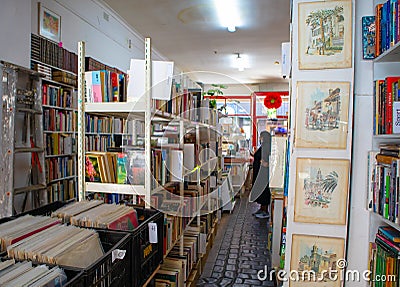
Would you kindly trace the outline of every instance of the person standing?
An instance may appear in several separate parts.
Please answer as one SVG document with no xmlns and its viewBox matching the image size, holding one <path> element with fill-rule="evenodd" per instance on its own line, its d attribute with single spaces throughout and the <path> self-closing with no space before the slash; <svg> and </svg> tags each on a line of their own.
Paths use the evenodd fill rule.
<svg viewBox="0 0 400 287">
<path fill-rule="evenodd" d="M 250 202 L 256 202 L 261 205 L 259 210 L 253 214 L 258 218 L 269 218 L 268 208 L 270 204 L 271 198 L 271 194 L 269 186 L 269 159 L 271 152 L 271 134 L 267 131 L 262 131 L 260 134 L 260 138 L 261 146 L 257 150 L 254 155 L 253 170 L 253 184 L 249 199 Z"/>
</svg>

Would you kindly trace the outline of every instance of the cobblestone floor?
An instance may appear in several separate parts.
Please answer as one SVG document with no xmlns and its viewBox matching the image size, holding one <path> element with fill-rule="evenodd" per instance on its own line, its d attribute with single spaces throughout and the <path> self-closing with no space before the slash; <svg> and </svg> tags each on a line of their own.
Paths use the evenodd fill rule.
<svg viewBox="0 0 400 287">
<path fill-rule="evenodd" d="M 258 209 L 258 204 L 254 203 L 249 203 L 247 197 L 237 199 L 235 208 L 232 214 L 224 214 L 222 218 L 214 244 L 210 252 L 205 268 L 196 286 L 208 287 L 217 286 L 247 287 L 254 286 L 274 286 L 273 282 L 269 281 L 260 281 L 257 277 L 258 270 L 265 270 L 265 264 L 270 271 L 270 252 L 267 248 L 268 224 L 269 219 L 258 219 L 251 215 Z"/>
</svg>

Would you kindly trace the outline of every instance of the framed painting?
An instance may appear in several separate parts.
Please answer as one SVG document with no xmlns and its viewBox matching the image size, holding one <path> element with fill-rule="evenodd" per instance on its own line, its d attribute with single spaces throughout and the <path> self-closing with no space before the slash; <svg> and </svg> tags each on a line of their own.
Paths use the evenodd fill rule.
<svg viewBox="0 0 400 287">
<path fill-rule="evenodd" d="M 291 272 L 289 280 L 289 286 L 294 287 L 306 287 L 310 286 L 317 287 L 337 287 L 341 286 L 341 276 L 340 272 L 346 265 L 344 258 L 344 250 L 345 242 L 344 238 L 292 234 L 292 247 L 290 267 Z"/>
<path fill-rule="evenodd" d="M 48 9 L 39 3 L 39 33 L 40 35 L 45 37 L 58 43 L 59 42 L 61 41 L 61 17 L 57 14 Z"/>
<path fill-rule="evenodd" d="M 351 0 L 341 0 L 339 1 L 307 2 L 299 3 L 298 10 L 298 32 L 299 42 L 298 48 L 299 70 L 305 70 L 330 69 L 352 68 L 352 7 Z"/>
<path fill-rule="evenodd" d="M 350 82 L 297 82 L 297 105 L 296 116 L 295 139 L 294 143 L 296 147 L 303 148 L 316 148 L 339 149 L 346 149 L 347 145 L 349 110 L 350 86 Z"/>
<path fill-rule="evenodd" d="M 346 219 L 348 195 L 349 170 L 350 160 L 334 159 L 297 158 L 296 165 L 296 190 L 295 197 L 294 220 L 296 222 L 323 224 L 345 225 Z"/>
</svg>

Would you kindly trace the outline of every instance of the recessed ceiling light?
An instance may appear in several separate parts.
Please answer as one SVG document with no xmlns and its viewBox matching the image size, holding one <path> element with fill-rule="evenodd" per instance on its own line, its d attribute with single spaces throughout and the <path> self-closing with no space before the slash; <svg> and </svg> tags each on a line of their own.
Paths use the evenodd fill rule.
<svg viewBox="0 0 400 287">
<path fill-rule="evenodd" d="M 237 27 L 241 26 L 241 20 L 239 10 L 237 3 L 237 0 L 214 0 L 215 5 L 217 12 L 220 24 L 222 26 L 227 28 L 229 32 L 235 32 Z"/>
</svg>

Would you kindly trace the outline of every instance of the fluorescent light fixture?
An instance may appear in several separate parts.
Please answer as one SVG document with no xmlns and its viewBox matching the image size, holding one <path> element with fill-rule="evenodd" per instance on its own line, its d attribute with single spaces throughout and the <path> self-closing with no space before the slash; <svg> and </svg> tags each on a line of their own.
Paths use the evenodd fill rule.
<svg viewBox="0 0 400 287">
<path fill-rule="evenodd" d="M 235 66 L 236 67 L 238 68 L 238 71 L 244 71 L 245 67 L 249 67 L 248 66 L 247 62 L 248 63 L 247 59 L 244 58 L 243 55 L 241 57 L 240 53 L 235 54 L 237 55 L 236 59 L 234 60 L 236 61 Z"/>
<path fill-rule="evenodd" d="M 229 32 L 235 32 L 237 27 L 241 26 L 241 22 L 239 10 L 237 3 L 237 0 L 214 0 L 218 16 L 221 26 L 222 26 L 227 28 Z"/>
</svg>

